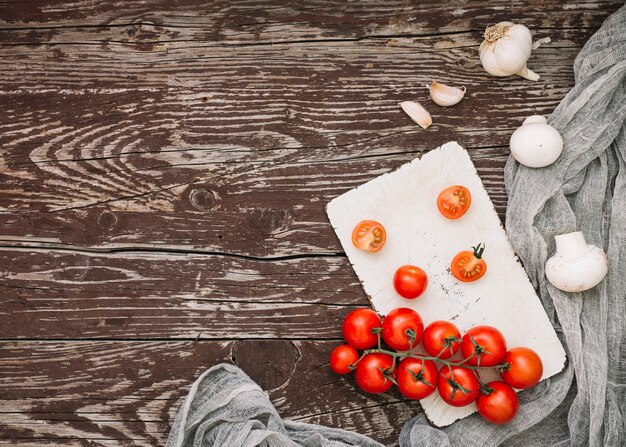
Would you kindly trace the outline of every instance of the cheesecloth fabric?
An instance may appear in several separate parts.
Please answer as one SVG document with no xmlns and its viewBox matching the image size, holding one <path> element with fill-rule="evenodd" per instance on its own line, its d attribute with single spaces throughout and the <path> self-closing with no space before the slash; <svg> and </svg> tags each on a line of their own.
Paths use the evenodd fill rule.
<svg viewBox="0 0 626 447">
<path fill-rule="evenodd" d="M 610 17 L 584 47 L 576 59 L 574 67 L 576 85 L 549 118 L 549 123 L 561 132 L 565 143 L 564 152 L 556 163 L 547 168 L 533 169 L 520 166 L 510 157 L 505 170 L 505 182 L 509 198 L 507 213 L 508 234 L 543 302 L 544 306 L 568 352 L 569 364 L 564 372 L 519 394 L 521 404 L 518 416 L 509 425 L 492 426 L 475 414 L 444 429 L 432 428 L 421 412 L 404 426 L 399 441 L 401 447 L 434 446 L 626 446 L 626 65 L 626 6 Z M 167 442 L 168 447 L 220 447 L 277 446 L 331 447 L 350 446 L 379 447 L 383 445 L 364 436 L 338 429 L 282 420 L 264 392 L 241 369 L 223 363 L 210 369 L 195 382 L 177 416 Z M 602 247 L 609 257 L 609 275 L 599 286 L 587 292 L 566 293 L 553 288 L 545 279 L 544 268 L 546 260 L 555 250 L 554 235 L 582 230 L 588 242 Z"/>
</svg>

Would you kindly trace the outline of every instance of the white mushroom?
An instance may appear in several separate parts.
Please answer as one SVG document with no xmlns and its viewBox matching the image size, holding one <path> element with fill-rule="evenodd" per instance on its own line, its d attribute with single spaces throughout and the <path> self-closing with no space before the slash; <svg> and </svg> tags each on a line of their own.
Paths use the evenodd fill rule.
<svg viewBox="0 0 626 447">
<path fill-rule="evenodd" d="M 563 149 L 563 139 L 557 130 L 548 124 L 544 116 L 534 115 L 527 118 L 519 128 L 512 135 L 510 141 L 510 146 L 511 152 L 516 160 L 520 163 L 529 167 L 537 168 L 548 166 L 558 159 Z"/>
<path fill-rule="evenodd" d="M 590 289 L 600 283 L 607 273 L 608 269 L 608 260 L 603 250 L 597 246 L 587 244 L 581 231 L 555 236 L 556 252 L 546 263 L 546 277 L 552 285 L 561 290 L 569 292 L 578 292 Z"/>
</svg>

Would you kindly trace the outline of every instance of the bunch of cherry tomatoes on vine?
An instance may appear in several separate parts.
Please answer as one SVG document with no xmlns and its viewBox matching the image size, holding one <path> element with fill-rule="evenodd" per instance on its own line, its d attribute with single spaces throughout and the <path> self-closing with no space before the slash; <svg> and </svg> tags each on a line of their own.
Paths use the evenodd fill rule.
<svg viewBox="0 0 626 447">
<path fill-rule="evenodd" d="M 543 373 L 542 361 L 535 351 L 525 347 L 519 347 L 508 350 L 505 339 L 498 329 L 490 326 L 475 326 L 462 335 L 456 326 L 448 321 L 434 321 L 425 328 L 420 315 L 414 310 L 407 308 L 397 308 L 388 313 L 383 320 L 373 309 L 359 308 L 349 313 L 343 323 L 343 334 L 347 344 L 340 345 L 333 350 L 330 357 L 331 368 L 338 374 L 347 374 L 354 371 L 356 382 L 361 389 L 369 393 L 377 394 L 386 392 L 395 385 L 406 398 L 419 400 L 426 398 L 437 390 L 443 401 L 452 406 L 461 407 L 475 402 L 482 417 L 492 423 L 503 424 L 513 419 L 517 412 L 519 404 L 517 395 L 513 388 L 522 389 L 530 388 L 539 382 Z M 481 381 L 479 369 L 495 368 L 501 372 L 501 380 L 485 383 Z M 456 361 L 450 359 L 460 350 L 463 358 Z M 421 342 L 425 354 L 414 352 Z"/>
<path fill-rule="evenodd" d="M 514 419 L 520 403 L 514 389 L 530 388 L 539 382 L 543 373 L 543 365 L 538 353 L 524 346 L 507 350 L 506 340 L 498 329 L 486 325 L 472 327 L 463 335 L 453 323 L 441 320 L 432 322 L 425 328 L 420 315 L 410 308 L 397 308 L 388 313 L 383 319 L 373 309 L 361 308 L 349 313 L 343 323 L 343 334 L 347 343 L 335 348 L 330 355 L 330 367 L 338 374 L 355 373 L 356 384 L 366 392 L 375 394 L 387 392 L 395 385 L 406 398 L 419 400 L 428 397 L 437 390 L 442 400 L 451 406 L 462 407 L 475 402 L 481 416 L 491 423 L 504 424 Z M 482 257 L 485 247 L 479 243 L 472 251 L 462 251 L 453 258 L 450 270 L 457 279 L 464 282 L 476 281 L 486 274 L 487 266 Z M 397 270 L 393 280 L 395 289 L 403 298 L 416 299 L 423 293 L 428 283 L 427 275 L 420 267 L 406 264 Z M 471 194 L 465 186 L 455 185 L 442 191 L 437 200 L 438 209 L 447 219 L 458 219 L 467 212 L 471 204 Z M 364 220 L 355 226 L 351 240 L 356 247 L 375 254 L 382 249 L 386 240 L 386 230 L 379 222 Z M 502 379 L 484 383 L 478 371 L 485 368 L 498 369 Z M 460 360 L 452 360 L 459 351 L 463 354 Z"/>
</svg>

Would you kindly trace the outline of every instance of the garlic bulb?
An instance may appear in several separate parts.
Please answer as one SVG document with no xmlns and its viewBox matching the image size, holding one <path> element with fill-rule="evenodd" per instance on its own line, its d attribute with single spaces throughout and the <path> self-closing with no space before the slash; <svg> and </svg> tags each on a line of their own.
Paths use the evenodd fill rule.
<svg viewBox="0 0 626 447">
<path fill-rule="evenodd" d="M 528 69 L 526 65 L 532 50 L 537 48 L 543 43 L 550 42 L 549 38 L 539 39 L 533 46 L 531 32 L 527 27 L 509 22 L 499 22 L 498 24 L 487 27 L 484 34 L 484 40 L 479 47 L 479 54 L 482 65 L 487 72 L 495 76 L 503 77 L 517 74 L 527 79 L 535 81 L 539 79 L 539 75 Z"/>
<path fill-rule="evenodd" d="M 556 248 L 556 253 L 547 261 L 545 269 L 547 278 L 552 285 L 561 290 L 569 292 L 578 292 L 588 290 L 599 284 L 608 272 L 608 260 L 603 250 L 597 246 L 587 244 L 581 231 L 555 236 Z"/>
<path fill-rule="evenodd" d="M 547 123 L 545 117 L 538 115 L 534 115 L 527 118 L 523 123 L 512 135 L 510 139 L 510 145 L 511 153 L 518 162 L 526 166 L 534 168 L 545 167 L 555 162 L 563 151 L 563 140 L 559 132 Z"/>
<path fill-rule="evenodd" d="M 426 86 L 429 90 L 431 98 L 435 103 L 441 106 L 451 106 L 456 104 L 461 101 L 464 96 L 466 91 L 466 87 L 459 88 L 455 87 L 451 87 L 435 81 L 433 81 Z"/>
<path fill-rule="evenodd" d="M 415 123 L 419 125 L 424 129 L 428 128 L 432 124 L 432 120 L 431 116 L 427 110 L 418 102 L 410 101 L 405 101 L 399 104 L 403 110 Z"/>
</svg>

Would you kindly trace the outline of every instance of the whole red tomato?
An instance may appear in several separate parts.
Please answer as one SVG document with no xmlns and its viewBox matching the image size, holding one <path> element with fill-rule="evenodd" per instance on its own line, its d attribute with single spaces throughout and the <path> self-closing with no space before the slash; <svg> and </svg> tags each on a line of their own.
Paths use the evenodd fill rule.
<svg viewBox="0 0 626 447">
<path fill-rule="evenodd" d="M 422 337 L 423 329 L 423 323 L 419 314 L 414 310 L 407 308 L 397 308 L 388 313 L 383 319 L 381 335 L 386 344 L 391 348 L 398 351 L 405 351 L 419 344 Z"/>
<path fill-rule="evenodd" d="M 525 347 L 512 348 L 507 352 L 504 358 L 505 367 L 502 373 L 502 377 L 504 382 L 515 388 L 522 389 L 530 388 L 539 382 L 543 374 L 543 365 L 541 359 L 535 351 Z"/>
<path fill-rule="evenodd" d="M 378 339 L 377 334 L 373 330 L 381 327 L 382 322 L 378 314 L 371 309 L 367 308 L 360 308 L 352 311 L 345 317 L 342 329 L 345 340 L 352 346 L 357 349 L 362 350 L 370 348 L 377 345 Z"/>
<path fill-rule="evenodd" d="M 405 265 L 397 269 L 394 275 L 394 287 L 398 294 L 407 299 L 414 299 L 420 296 L 425 290 L 427 288 L 428 280 L 426 273 L 419 267 L 411 265 Z"/>
<path fill-rule="evenodd" d="M 462 353 L 465 359 L 471 357 L 467 362 L 468 365 L 475 366 L 495 366 L 503 362 L 507 349 L 505 339 L 499 330 L 490 326 L 476 326 L 467 331 L 464 335 L 462 340 L 461 347 Z"/>
<path fill-rule="evenodd" d="M 443 400 L 450 405 L 457 407 L 469 405 L 477 399 L 480 393 L 480 383 L 474 374 L 472 370 L 457 366 L 449 366 L 443 365 L 439 372 L 437 387 L 440 395 Z"/>
<path fill-rule="evenodd" d="M 429 360 L 422 360 L 414 358 L 405 358 L 399 363 L 396 373 L 396 378 L 399 390 L 406 398 L 418 400 L 424 398 L 435 392 L 438 375 L 437 367 L 433 361 Z"/>
<path fill-rule="evenodd" d="M 359 356 L 357 350 L 349 345 L 345 344 L 337 347 L 331 352 L 330 359 L 330 365 L 334 372 L 338 374 L 347 374 L 354 370 L 350 367 L 358 360 Z"/>
<path fill-rule="evenodd" d="M 434 357 L 438 356 L 442 359 L 447 359 L 454 355 L 459 349 L 461 345 L 461 333 L 455 325 L 448 321 L 438 320 L 428 325 L 424 331 L 422 339 L 422 344 L 429 355 Z"/>
<path fill-rule="evenodd" d="M 395 372 L 393 368 L 393 359 L 391 355 L 380 353 L 372 353 L 364 356 L 357 365 L 355 373 L 355 378 L 357 383 L 361 389 L 369 393 L 376 394 L 383 393 L 389 390 L 394 385 L 390 378 L 394 378 Z"/>
<path fill-rule="evenodd" d="M 477 399 L 477 406 L 479 414 L 488 421 L 495 424 L 504 424 L 512 420 L 517 413 L 519 406 L 519 400 L 512 387 L 501 381 L 495 381 L 487 384 L 487 392 L 483 391 Z"/>
</svg>

